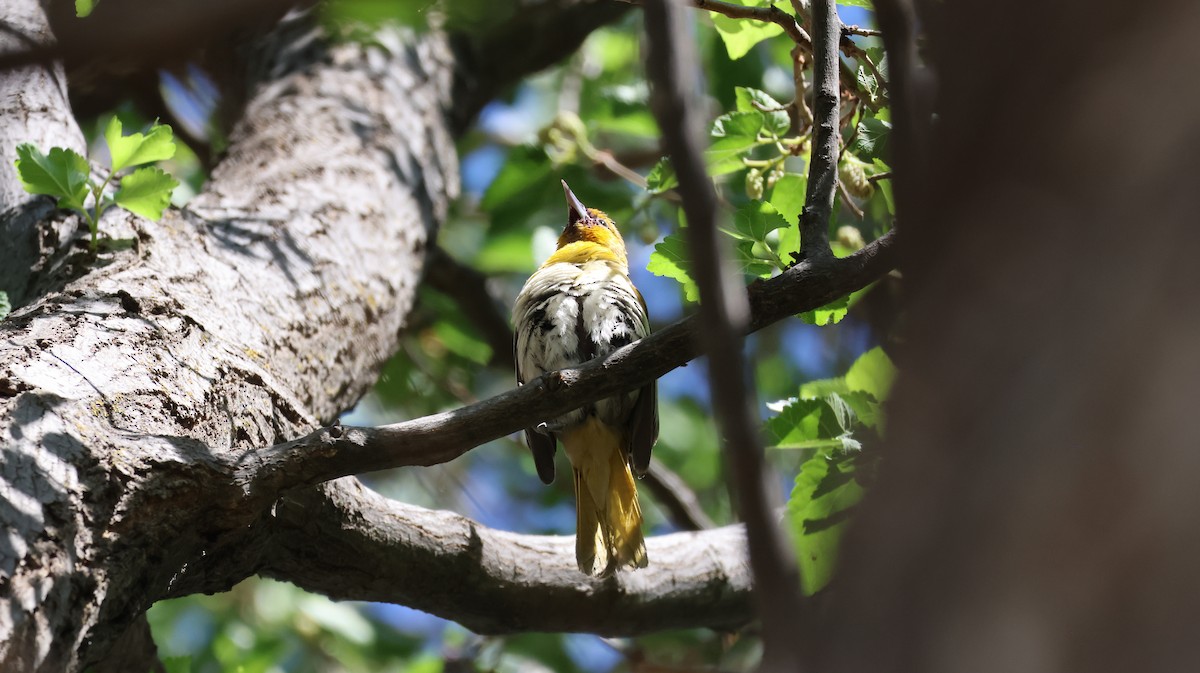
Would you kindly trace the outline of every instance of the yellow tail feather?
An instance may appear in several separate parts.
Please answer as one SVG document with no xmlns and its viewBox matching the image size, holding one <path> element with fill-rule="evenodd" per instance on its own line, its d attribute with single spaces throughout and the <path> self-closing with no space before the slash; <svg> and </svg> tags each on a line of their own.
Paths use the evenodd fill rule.
<svg viewBox="0 0 1200 673">
<path fill-rule="evenodd" d="M 579 569 L 586 574 L 598 577 L 608 577 L 620 566 L 635 568 L 646 567 L 648 561 L 642 530 L 642 517 L 634 478 L 622 450 L 619 433 L 593 416 L 580 425 L 563 433 L 562 438 L 564 449 L 573 466 L 577 509 L 576 557 Z"/>
</svg>

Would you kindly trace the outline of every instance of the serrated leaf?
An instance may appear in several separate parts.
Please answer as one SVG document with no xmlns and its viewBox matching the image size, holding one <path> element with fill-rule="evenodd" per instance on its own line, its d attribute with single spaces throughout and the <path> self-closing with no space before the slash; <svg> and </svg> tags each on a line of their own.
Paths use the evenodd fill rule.
<svg viewBox="0 0 1200 673">
<path fill-rule="evenodd" d="M 0 291 L 0 321 L 11 312 L 11 303 L 6 291 Z"/>
<path fill-rule="evenodd" d="M 764 115 L 763 129 L 776 136 L 784 136 L 791 126 L 791 120 L 784 105 L 765 92 L 758 89 L 740 86 L 735 88 L 736 106 L 737 110 L 745 112 L 755 111 Z"/>
<path fill-rule="evenodd" d="M 827 585 L 834 573 L 840 539 L 851 510 L 862 499 L 863 489 L 854 478 L 853 455 L 833 456 L 819 453 L 804 463 L 797 477 L 787 508 L 787 516 L 797 554 L 802 590 L 805 595 L 812 595 Z"/>
<path fill-rule="evenodd" d="M 104 137 L 109 148 L 112 161 L 111 171 L 115 173 L 125 168 L 167 159 L 174 156 L 176 148 L 170 126 L 155 123 L 145 135 L 136 132 L 127 136 L 122 136 L 122 124 L 117 117 L 113 116 L 105 128 Z"/>
<path fill-rule="evenodd" d="M 799 314 L 799 318 L 806 323 L 819 326 L 824 326 L 840 322 L 848 312 L 850 295 L 847 295 L 816 309 Z"/>
<path fill-rule="evenodd" d="M 160 219 L 164 210 L 169 204 L 172 191 L 180 184 L 177 180 L 157 167 L 143 167 L 121 179 L 119 189 L 114 196 L 114 202 L 134 213 L 152 220 Z"/>
<path fill-rule="evenodd" d="M 878 83 L 874 75 L 865 68 L 864 66 L 860 65 L 857 70 L 856 74 L 856 78 L 859 89 L 866 92 L 872 101 L 874 101 L 878 90 Z"/>
<path fill-rule="evenodd" d="M 678 181 L 673 166 L 668 157 L 662 157 L 655 165 L 646 177 L 646 188 L 649 193 L 654 194 L 659 194 L 665 192 L 678 186 Z"/>
<path fill-rule="evenodd" d="M 786 222 L 780 215 L 773 206 L 768 203 L 758 202 L 749 202 L 741 207 L 735 212 L 734 221 L 736 231 L 743 236 L 753 241 L 765 241 L 768 233 L 776 229 L 787 226 Z"/>
<path fill-rule="evenodd" d="M 647 265 L 647 270 L 656 275 L 675 279 L 684 287 L 686 300 L 694 302 L 699 299 L 698 288 L 690 275 L 690 262 L 688 258 L 686 243 L 680 234 L 672 234 L 656 245 Z"/>
<path fill-rule="evenodd" d="M 807 179 L 805 175 L 794 173 L 786 173 L 776 181 L 768 201 L 783 218 L 790 224 L 798 224 L 800 216 L 803 210 L 807 185 Z"/>
<path fill-rule="evenodd" d="M 748 240 L 740 240 L 735 245 L 735 261 L 739 269 L 743 274 L 760 278 L 769 278 L 774 272 L 776 265 L 766 257 L 767 251 L 765 243 Z"/>
<path fill-rule="evenodd" d="M 742 57 L 761 41 L 783 33 L 782 27 L 774 23 L 730 18 L 715 12 L 709 12 L 715 27 L 723 42 L 731 60 L 736 60 Z M 766 6 L 771 4 L 765 0 L 732 0 L 733 4 L 739 4 L 745 6 Z"/>
<path fill-rule="evenodd" d="M 875 347 L 861 355 L 850 368 L 845 377 L 848 388 L 853 391 L 862 391 L 870 394 L 876 399 L 881 401 L 886 400 L 896 375 L 896 368 L 886 353 L 879 347 Z"/>
<path fill-rule="evenodd" d="M 26 191 L 33 194 L 43 194 L 58 197 L 58 207 L 63 208 L 71 208 L 82 210 L 88 193 L 89 169 L 86 159 L 72 150 L 54 146 L 47 155 L 31 144 L 26 143 L 17 147 L 18 158 L 15 162 L 19 180 Z"/>
<path fill-rule="evenodd" d="M 710 176 L 719 176 L 745 168 L 741 158 L 761 144 L 758 137 L 764 123 L 764 115 L 759 112 L 739 112 L 724 113 L 715 120 L 711 133 L 714 141 L 705 154 L 707 169 Z"/>
<path fill-rule="evenodd" d="M 815 448 L 841 446 L 840 438 L 846 435 L 848 428 L 843 426 L 838 414 L 831 406 L 825 397 L 817 399 L 797 399 L 792 401 L 777 415 L 767 420 L 766 426 L 767 434 L 773 447 L 793 449 Z"/>
<path fill-rule="evenodd" d="M 855 139 L 850 149 L 855 155 L 865 160 L 872 160 L 885 154 L 888 141 L 892 127 L 890 122 L 873 117 L 869 117 L 859 122 Z"/>
</svg>

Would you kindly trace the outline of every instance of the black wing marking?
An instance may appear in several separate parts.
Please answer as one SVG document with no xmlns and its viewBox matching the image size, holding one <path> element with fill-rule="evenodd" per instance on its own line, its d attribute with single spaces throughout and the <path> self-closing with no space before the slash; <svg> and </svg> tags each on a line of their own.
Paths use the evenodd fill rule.
<svg viewBox="0 0 1200 673">
<path fill-rule="evenodd" d="M 659 429 L 657 402 L 656 382 L 652 382 L 640 389 L 631 418 L 629 433 L 630 441 L 629 451 L 631 460 L 631 465 L 638 476 L 643 476 L 649 468 L 652 449 L 657 440 Z"/>
<path fill-rule="evenodd" d="M 553 482 L 555 477 L 555 458 L 557 439 L 553 434 L 545 435 L 540 433 L 529 427 L 524 432 L 526 443 L 532 453 L 539 478 L 545 485 Z M 516 364 L 516 376 L 518 385 L 524 385 L 525 381 L 520 369 L 517 351 L 516 339 L 514 336 L 513 349 L 513 359 Z"/>
<path fill-rule="evenodd" d="M 532 452 L 537 472 L 540 479 L 544 484 L 551 484 L 555 478 L 555 455 L 557 438 L 552 434 L 542 434 L 532 429 L 525 429 L 525 436 L 526 442 Z"/>
</svg>

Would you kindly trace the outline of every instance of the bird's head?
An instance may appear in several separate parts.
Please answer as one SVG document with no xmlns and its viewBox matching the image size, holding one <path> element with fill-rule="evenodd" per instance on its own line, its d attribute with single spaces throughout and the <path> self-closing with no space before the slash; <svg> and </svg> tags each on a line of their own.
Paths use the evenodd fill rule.
<svg viewBox="0 0 1200 673">
<path fill-rule="evenodd" d="M 615 223 L 602 211 L 585 207 L 583 203 L 573 194 L 566 182 L 562 181 L 568 206 L 568 222 L 558 240 L 558 249 L 562 250 L 571 244 L 583 242 L 602 246 L 613 253 L 622 262 L 626 262 L 626 249 L 621 235 Z"/>
</svg>

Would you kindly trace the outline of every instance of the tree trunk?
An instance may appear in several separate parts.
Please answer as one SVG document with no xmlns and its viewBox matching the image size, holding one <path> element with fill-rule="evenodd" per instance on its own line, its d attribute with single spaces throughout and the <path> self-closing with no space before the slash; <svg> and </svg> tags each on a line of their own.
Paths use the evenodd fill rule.
<svg viewBox="0 0 1200 673">
<path fill-rule="evenodd" d="M 1190 45 L 1200 26 L 1200 6 L 1193 2 L 1094 3 L 1081 0 L 1044 4 L 1025 14 L 1009 4 L 983 1 L 927 4 L 921 23 L 929 30 L 929 55 L 939 77 L 938 117 L 928 172 L 912 177 L 914 209 L 901 213 L 909 325 L 880 480 L 868 496 L 844 551 L 845 562 L 831 594 L 836 615 L 825 631 L 823 670 L 867 672 L 1195 671 L 1200 659 L 1195 632 L 1200 606 L 1200 437 L 1195 416 L 1200 393 L 1200 305 L 1195 294 L 1200 282 L 1196 152 L 1200 147 L 1200 92 L 1193 83 L 1200 59 Z"/>
</svg>

